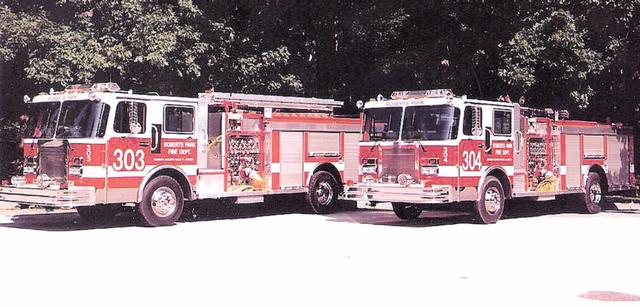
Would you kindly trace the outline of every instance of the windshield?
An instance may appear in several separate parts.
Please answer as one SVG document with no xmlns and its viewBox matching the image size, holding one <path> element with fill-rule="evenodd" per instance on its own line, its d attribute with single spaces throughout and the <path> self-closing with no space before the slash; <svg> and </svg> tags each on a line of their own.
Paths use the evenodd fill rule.
<svg viewBox="0 0 640 307">
<path fill-rule="evenodd" d="M 58 116 L 60 108 L 60 102 L 44 102 L 42 103 L 27 104 L 28 117 L 27 126 L 25 137 L 28 138 L 53 138 L 55 131 Z"/>
<path fill-rule="evenodd" d="M 108 114 L 109 106 L 101 102 L 91 101 L 67 101 L 63 102 L 59 122 L 56 131 L 56 138 L 77 138 L 103 136 L 105 130 Z"/>
<path fill-rule="evenodd" d="M 402 135 L 402 140 L 448 140 L 457 138 L 459 118 L 460 113 L 459 109 L 446 105 L 440 105 L 436 106 L 412 106 L 405 109 L 404 121 Z"/>
<path fill-rule="evenodd" d="M 400 128 L 402 108 L 398 107 L 393 107 L 391 108 L 377 108 L 365 109 L 364 113 L 365 117 L 365 123 L 363 129 L 363 141 L 393 140 L 397 140 Z"/>
</svg>

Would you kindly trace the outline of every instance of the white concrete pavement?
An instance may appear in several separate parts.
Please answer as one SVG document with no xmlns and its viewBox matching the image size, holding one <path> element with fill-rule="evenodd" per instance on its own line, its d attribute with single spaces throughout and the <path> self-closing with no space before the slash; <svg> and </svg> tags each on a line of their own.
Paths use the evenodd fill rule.
<svg viewBox="0 0 640 307">
<path fill-rule="evenodd" d="M 198 217 L 195 222 L 182 222 L 172 227 L 144 228 L 129 214 L 120 215 L 114 223 L 98 226 L 87 225 L 72 211 L 55 214 L 32 214 L 24 210 L 0 213 L 0 306 L 367 306 L 573 306 L 600 306 L 614 300 L 640 305 L 640 210 L 610 210 L 597 215 L 565 213 L 546 207 L 519 209 L 494 225 L 475 225 L 467 215 L 425 212 L 416 222 L 399 221 L 392 212 L 384 210 L 361 210 L 341 212 L 325 216 L 305 214 L 286 206 L 274 210 L 248 206 L 233 212 L 214 210 L 213 214 Z"/>
</svg>

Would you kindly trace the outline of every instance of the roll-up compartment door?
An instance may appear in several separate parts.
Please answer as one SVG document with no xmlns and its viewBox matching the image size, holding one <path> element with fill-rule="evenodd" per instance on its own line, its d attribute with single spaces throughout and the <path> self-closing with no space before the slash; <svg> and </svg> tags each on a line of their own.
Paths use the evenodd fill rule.
<svg viewBox="0 0 640 307">
<path fill-rule="evenodd" d="M 615 136 L 607 136 L 607 177 L 609 185 L 625 185 L 629 184 L 630 170 L 630 156 L 628 142 L 628 137 L 625 135 L 617 135 Z"/>
<path fill-rule="evenodd" d="M 357 182 L 358 177 L 359 165 L 359 140 L 360 136 L 359 133 L 345 133 L 344 136 L 344 154 L 343 152 L 345 167 L 345 175 L 344 181 L 353 180 L 351 181 Z"/>
<path fill-rule="evenodd" d="M 340 133 L 336 132 L 309 132 L 308 139 L 308 156 L 332 156 L 336 157 L 340 155 Z"/>
<path fill-rule="evenodd" d="M 282 131 L 280 134 L 280 188 L 293 187 L 303 187 L 303 173 L 304 169 L 303 152 L 303 132 L 286 132 Z"/>
<path fill-rule="evenodd" d="M 567 168 L 566 178 L 567 188 L 581 188 L 581 164 L 580 139 L 580 135 L 566 135 L 565 158 L 566 156 L 566 170 Z"/>
<path fill-rule="evenodd" d="M 604 158 L 604 141 L 603 136 L 599 135 L 584 135 L 584 146 L 583 151 L 584 158 Z"/>
</svg>

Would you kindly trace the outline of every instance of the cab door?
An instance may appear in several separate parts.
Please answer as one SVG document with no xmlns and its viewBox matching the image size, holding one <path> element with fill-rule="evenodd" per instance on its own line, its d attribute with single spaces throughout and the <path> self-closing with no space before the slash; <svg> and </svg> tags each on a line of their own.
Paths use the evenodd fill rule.
<svg viewBox="0 0 640 307">
<path fill-rule="evenodd" d="M 128 101 L 124 100 L 117 103 L 114 117 L 113 134 L 107 145 L 107 193 L 106 197 L 108 203 L 119 203 L 136 202 L 139 188 L 148 163 L 146 159 L 149 154 L 150 139 L 151 135 L 149 122 L 147 105 L 142 102 Z"/>
<path fill-rule="evenodd" d="M 482 106 L 474 105 L 468 105 L 464 107 L 462 123 L 462 134 L 459 147 L 458 168 L 459 173 L 458 180 L 458 186 L 461 189 L 459 201 L 475 200 L 478 195 L 468 192 L 472 189 L 463 189 L 466 188 L 475 188 L 478 186 L 485 157 L 485 132 L 483 128 L 486 121 L 484 118 L 485 110 Z"/>
<path fill-rule="evenodd" d="M 491 121 L 485 132 L 491 135 L 485 134 L 485 136 L 488 140 L 485 150 L 486 154 L 486 163 L 487 165 L 503 167 L 507 172 L 509 177 L 513 175 L 514 140 L 513 117 L 513 108 L 506 108 L 496 107 L 491 109 Z"/>
<path fill-rule="evenodd" d="M 156 115 L 152 120 L 151 127 L 151 132 L 150 163 L 156 166 L 167 165 L 179 170 L 185 175 L 192 186 L 195 184 L 197 172 L 197 162 L 198 150 L 196 136 L 197 126 L 196 116 L 197 112 L 195 104 L 158 104 Z"/>
</svg>

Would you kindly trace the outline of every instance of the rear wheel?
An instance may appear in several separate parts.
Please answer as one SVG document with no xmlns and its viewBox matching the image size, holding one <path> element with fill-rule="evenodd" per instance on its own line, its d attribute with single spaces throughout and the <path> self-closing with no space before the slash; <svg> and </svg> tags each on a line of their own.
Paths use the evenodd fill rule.
<svg viewBox="0 0 640 307">
<path fill-rule="evenodd" d="M 392 203 L 393 210 L 397 217 L 401 219 L 408 220 L 412 220 L 418 218 L 422 211 L 422 209 L 415 205 L 413 205 L 402 203 Z"/>
<path fill-rule="evenodd" d="M 148 183 L 144 190 L 142 202 L 138 205 L 138 212 L 143 222 L 148 226 L 165 226 L 174 224 L 182 214 L 184 206 L 184 199 L 183 192 L 177 181 L 170 177 L 166 176 L 158 176 Z"/>
<path fill-rule="evenodd" d="M 102 223 L 112 221 L 116 215 L 119 211 L 120 207 L 119 205 L 95 205 L 93 206 L 89 206 L 77 207 L 76 209 L 81 218 L 86 221 L 92 223 Z"/>
<path fill-rule="evenodd" d="M 476 221 L 486 224 L 495 223 L 500 219 L 504 210 L 505 199 L 504 196 L 504 191 L 502 185 L 498 179 L 492 176 L 488 176 L 486 179 L 481 192 L 480 199 L 475 202 L 474 213 Z"/>
<path fill-rule="evenodd" d="M 332 174 L 326 171 L 319 171 L 314 173 L 310 179 L 309 190 L 306 195 L 306 199 L 315 213 L 322 214 L 330 213 L 336 211 L 338 206 L 337 201 L 338 201 L 339 187 L 337 180 Z"/>
<path fill-rule="evenodd" d="M 586 212 L 590 214 L 596 214 L 601 212 L 604 201 L 605 190 L 604 190 L 599 174 L 591 172 L 588 176 L 585 187 L 584 202 Z"/>
</svg>

